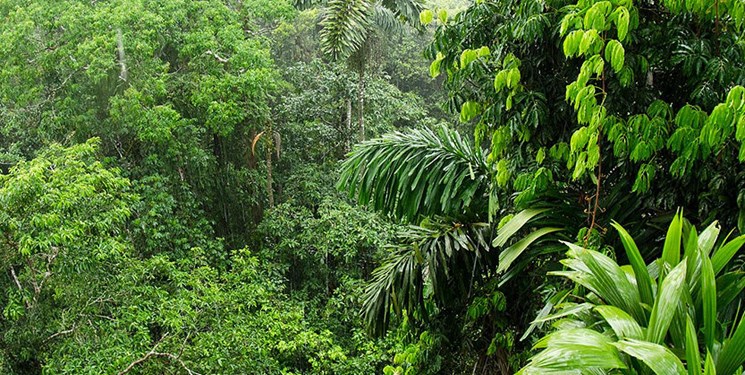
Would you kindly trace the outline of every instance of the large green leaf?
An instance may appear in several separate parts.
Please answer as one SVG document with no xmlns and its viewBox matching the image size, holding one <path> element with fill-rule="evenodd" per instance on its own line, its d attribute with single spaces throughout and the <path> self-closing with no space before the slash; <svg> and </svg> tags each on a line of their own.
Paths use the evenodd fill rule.
<svg viewBox="0 0 745 375">
<path fill-rule="evenodd" d="M 641 300 L 644 303 L 651 306 L 654 302 L 654 298 L 652 284 L 652 280 L 649 274 L 647 267 L 635 242 L 629 234 L 620 224 L 613 222 L 611 225 L 618 231 L 623 245 L 634 272 Z"/>
<path fill-rule="evenodd" d="M 680 260 L 681 249 L 682 227 L 683 226 L 682 213 L 678 212 L 674 217 L 669 227 L 664 243 L 661 261 L 668 263 L 672 267 L 676 266 Z"/>
<path fill-rule="evenodd" d="M 702 254 L 701 291 L 703 304 L 704 340 L 707 350 L 714 352 L 714 343 L 716 331 L 717 311 L 717 292 L 715 276 L 711 262 L 708 256 Z"/>
<path fill-rule="evenodd" d="M 534 373 L 549 373 L 553 371 L 576 371 L 593 368 L 610 369 L 621 369 L 626 368 L 610 338 L 593 330 L 580 328 L 559 331 L 544 338 L 536 344 L 537 348 L 547 348 L 532 358 L 530 364 L 518 372 L 523 374 Z"/>
<path fill-rule="evenodd" d="M 686 358 L 688 374 L 691 375 L 701 375 L 701 362 L 696 329 L 690 316 L 687 316 L 686 323 Z"/>
<path fill-rule="evenodd" d="M 643 339 L 643 330 L 636 320 L 635 320 L 626 312 L 614 306 L 603 305 L 601 306 L 596 306 L 595 309 L 606 321 L 611 327 L 618 338 L 621 339 L 627 338 L 632 339 Z"/>
<path fill-rule="evenodd" d="M 685 245 L 685 261 L 687 265 L 686 280 L 691 295 L 694 300 L 699 301 L 701 300 L 701 274 L 703 266 L 703 251 L 700 251 L 698 237 L 694 230 L 691 230 Z"/>
<path fill-rule="evenodd" d="M 745 235 L 741 235 L 719 248 L 714 254 L 711 259 L 711 261 L 715 275 L 719 274 L 726 266 L 737 252 L 745 243 Z"/>
<path fill-rule="evenodd" d="M 499 256 L 499 265 L 497 269 L 497 273 L 501 273 L 507 270 L 518 257 L 533 243 L 537 240 L 546 235 L 552 233 L 562 230 L 562 228 L 541 228 L 531 233 L 506 249 L 502 250 Z"/>
<path fill-rule="evenodd" d="M 709 256 L 711 251 L 713 248 L 719 235 L 721 229 L 719 225 L 718 221 L 714 221 L 703 231 L 699 234 L 698 239 L 698 248 L 702 251 L 704 255 Z"/>
<path fill-rule="evenodd" d="M 662 282 L 658 290 L 656 301 L 653 307 L 647 332 L 647 340 L 656 344 L 662 343 L 674 316 L 680 300 L 685 285 L 686 263 L 682 262 L 672 269 L 668 275 Z"/>
<path fill-rule="evenodd" d="M 661 375 L 682 375 L 686 374 L 686 370 L 681 362 L 674 353 L 665 347 L 651 342 L 631 339 L 628 339 L 612 344 L 625 353 L 642 361 L 656 374 Z"/>
<path fill-rule="evenodd" d="M 608 303 L 629 312 L 636 319 L 640 321 L 645 321 L 646 317 L 641 307 L 641 302 L 637 288 L 631 283 L 623 270 L 610 258 L 596 251 L 585 249 L 570 243 L 566 243 L 570 248 L 569 255 L 582 263 L 574 263 L 576 271 L 585 272 L 588 274 L 586 279 L 590 285 L 591 289 L 595 291 L 597 295 Z"/>
<path fill-rule="evenodd" d="M 707 352 L 704 369 L 703 375 L 716 375 L 717 373 L 716 366 L 715 366 L 713 358 L 710 352 Z"/>
<path fill-rule="evenodd" d="M 499 229 L 497 237 L 492 241 L 492 246 L 501 247 L 505 245 L 510 238 L 527 224 L 530 220 L 538 215 L 548 211 L 550 209 L 541 209 L 533 208 L 524 210 L 518 213 L 513 217 Z"/>
</svg>

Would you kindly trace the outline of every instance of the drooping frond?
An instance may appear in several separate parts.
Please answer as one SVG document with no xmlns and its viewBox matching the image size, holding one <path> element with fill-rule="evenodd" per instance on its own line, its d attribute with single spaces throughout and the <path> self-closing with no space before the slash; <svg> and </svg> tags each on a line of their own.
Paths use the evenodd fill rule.
<svg viewBox="0 0 745 375">
<path fill-rule="evenodd" d="M 480 148 L 474 147 L 453 130 L 442 127 L 436 131 L 423 129 L 392 133 L 364 142 L 355 148 L 343 164 L 339 187 L 345 190 L 362 204 L 369 204 L 375 209 L 413 222 L 420 216 L 439 215 L 457 217 L 477 212 L 472 205 L 486 201 L 480 198 L 487 193 L 490 179 L 484 153 Z"/>
<path fill-rule="evenodd" d="M 424 6 L 424 2 L 421 0 L 384 0 L 379 3 L 384 7 L 392 11 L 404 22 L 414 26 L 418 25 L 419 15 Z"/>
<path fill-rule="evenodd" d="M 391 35 L 399 34 L 403 32 L 403 25 L 394 11 L 381 5 L 380 3 L 375 3 L 371 9 L 372 13 L 371 15 L 372 23 L 379 29 L 385 33 Z"/>
<path fill-rule="evenodd" d="M 485 223 L 466 224 L 447 222 L 439 217 L 437 222 L 425 222 L 423 226 L 411 226 L 399 235 L 399 244 L 393 247 L 386 262 L 374 271 L 372 279 L 366 288 L 363 298 L 363 314 L 369 330 L 376 335 L 382 335 L 389 325 L 391 309 L 399 316 L 405 312 L 411 314 L 423 307 L 425 286 L 432 291 L 432 296 L 439 302 L 452 302 L 451 298 L 466 297 L 473 279 L 476 267 L 484 267 L 482 253 L 488 246 L 489 225 Z"/>
<path fill-rule="evenodd" d="M 293 4 L 297 9 L 302 10 L 306 10 L 320 5 L 324 2 L 321 0 L 294 0 Z"/>
<path fill-rule="evenodd" d="M 329 0 L 325 8 L 321 23 L 322 28 L 320 32 L 322 49 L 328 55 L 335 59 L 343 58 L 356 51 L 364 42 L 367 36 L 369 30 L 370 20 L 369 21 L 371 4 L 365 0 Z"/>
</svg>

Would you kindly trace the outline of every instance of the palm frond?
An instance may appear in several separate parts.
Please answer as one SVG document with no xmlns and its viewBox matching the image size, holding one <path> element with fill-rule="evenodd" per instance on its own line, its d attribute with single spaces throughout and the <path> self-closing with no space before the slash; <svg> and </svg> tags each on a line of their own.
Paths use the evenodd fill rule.
<svg viewBox="0 0 745 375">
<path fill-rule="evenodd" d="M 403 25 L 394 11 L 389 8 L 385 7 L 381 3 L 377 3 L 372 6 L 372 12 L 371 16 L 372 22 L 376 27 L 386 34 L 400 34 L 404 31 Z"/>
<path fill-rule="evenodd" d="M 323 12 L 321 24 L 322 28 L 320 32 L 322 50 L 328 55 L 335 59 L 344 58 L 359 49 L 367 38 L 370 22 L 370 13 L 371 4 L 365 0 L 329 0 Z"/>
<path fill-rule="evenodd" d="M 324 0 L 294 0 L 293 3 L 294 7 L 300 10 L 305 10 L 313 8 L 318 6 L 322 4 Z"/>
<path fill-rule="evenodd" d="M 426 314 L 424 309 L 425 289 L 432 291 L 431 296 L 439 303 L 451 302 L 449 298 L 464 297 L 473 281 L 473 273 L 482 257 L 480 252 L 488 247 L 489 224 L 484 223 L 466 224 L 454 223 L 439 217 L 438 221 L 428 221 L 422 226 L 411 226 L 399 235 L 398 245 L 392 247 L 388 260 L 373 272 L 372 279 L 366 288 L 363 298 L 363 314 L 370 332 L 381 336 L 388 326 L 392 309 L 398 316 L 405 313 L 412 314 L 416 311 Z"/>
<path fill-rule="evenodd" d="M 476 202 L 481 203 L 487 199 L 478 199 L 488 193 L 490 177 L 483 150 L 475 148 L 455 131 L 442 127 L 436 132 L 429 129 L 412 130 L 407 132 L 395 132 L 382 137 L 364 142 L 355 148 L 343 164 L 339 187 L 346 190 L 362 204 L 371 204 L 373 209 L 412 221 L 422 216 L 439 215 L 457 217 L 482 212 L 472 207 Z"/>
<path fill-rule="evenodd" d="M 403 21 L 414 26 L 418 25 L 419 15 L 424 6 L 424 2 L 420 0 L 384 0 L 379 3 L 384 7 L 392 11 Z"/>
</svg>

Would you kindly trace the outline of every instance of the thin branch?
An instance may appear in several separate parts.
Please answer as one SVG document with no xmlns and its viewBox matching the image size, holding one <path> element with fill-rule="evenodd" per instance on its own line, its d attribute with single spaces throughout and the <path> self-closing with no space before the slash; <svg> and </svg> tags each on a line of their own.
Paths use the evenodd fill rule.
<svg viewBox="0 0 745 375">
<path fill-rule="evenodd" d="M 183 353 L 184 347 L 185 349 L 186 344 L 190 337 L 191 333 L 192 332 L 188 332 L 183 342 L 179 351 L 178 357 L 180 358 Z"/>
<path fill-rule="evenodd" d="M 125 52 L 123 42 L 123 35 L 120 27 L 117 31 L 117 43 L 118 57 L 121 70 L 119 77 L 122 81 L 127 81 L 127 68 L 125 60 Z"/>
<path fill-rule="evenodd" d="M 97 314 L 81 314 L 83 313 L 77 315 L 80 317 L 92 317 L 109 320 L 110 321 L 115 321 L 115 318 L 109 316 Z"/>
<path fill-rule="evenodd" d="M 602 173 L 602 163 L 600 160 L 598 163 L 598 173 L 596 187 L 595 197 L 593 208 L 591 215 L 591 224 L 587 233 L 584 240 L 584 245 L 587 246 L 590 236 L 592 231 L 596 225 L 596 218 L 599 205 L 599 199 L 601 187 Z"/>
<path fill-rule="evenodd" d="M 201 375 L 201 374 L 190 369 L 186 365 L 182 360 L 175 355 L 171 353 L 166 353 L 150 351 L 146 355 L 139 359 L 131 363 L 129 367 L 117 375 L 122 375 L 127 373 L 133 369 L 136 366 L 146 361 L 151 357 L 159 357 L 166 358 L 178 362 L 181 367 L 190 375 Z"/>
<path fill-rule="evenodd" d="M 22 296 L 23 294 L 23 289 L 19 281 L 15 272 L 14 267 L 11 266 L 11 274 L 14 281 L 18 289 L 21 293 Z M 24 297 L 23 297 L 26 308 L 29 309 L 31 308 L 29 301 Z"/>
<path fill-rule="evenodd" d="M 23 289 L 19 281 L 15 272 L 14 267 L 11 266 L 11 274 L 14 281 L 18 289 L 19 289 L 22 293 Z"/>
<path fill-rule="evenodd" d="M 50 336 L 43 341 L 46 342 L 47 342 L 59 336 L 72 333 L 76 329 L 76 325 L 74 323 L 72 327 L 72 328 L 55 333 Z"/>
<path fill-rule="evenodd" d="M 596 225 L 596 220 L 599 204 L 599 198 L 601 189 L 602 175 L 602 158 L 600 152 L 601 133 L 602 129 L 598 129 L 598 138 L 597 142 L 599 151 L 596 187 L 593 208 L 591 214 L 591 223 L 584 239 L 584 245 L 587 246 L 593 229 Z M 603 70 L 601 77 L 603 99 L 600 105 L 603 106 L 607 97 L 606 86 L 606 80 L 605 71 Z"/>
<path fill-rule="evenodd" d="M 205 54 L 210 55 L 211 55 L 217 60 L 222 63 L 228 63 L 229 61 L 229 59 L 228 58 L 224 58 L 218 55 L 217 53 L 210 50 L 206 51 Z"/>
<path fill-rule="evenodd" d="M 117 374 L 119 375 L 123 375 L 128 373 L 135 367 L 146 361 L 152 357 L 159 357 L 168 359 L 176 362 L 190 375 L 202 375 L 188 368 L 184 362 L 177 356 L 171 353 L 157 352 L 156 349 L 168 335 L 167 332 L 154 346 L 150 351 L 140 358 L 134 361 L 126 368 L 122 371 Z"/>
</svg>

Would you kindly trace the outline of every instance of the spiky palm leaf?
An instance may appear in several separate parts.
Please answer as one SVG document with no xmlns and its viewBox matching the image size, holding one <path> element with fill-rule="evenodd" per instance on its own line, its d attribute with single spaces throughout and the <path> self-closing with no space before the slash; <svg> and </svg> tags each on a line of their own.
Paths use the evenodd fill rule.
<svg viewBox="0 0 745 375">
<path fill-rule="evenodd" d="M 393 11 L 396 15 L 402 21 L 411 25 L 415 25 L 419 18 L 419 15 L 423 8 L 424 1 L 420 0 L 383 0 L 378 2 L 384 7 Z"/>
<path fill-rule="evenodd" d="M 391 133 L 379 138 L 364 142 L 356 147 L 343 164 L 339 186 L 363 204 L 369 204 L 375 209 L 413 222 L 421 216 L 439 215 L 457 217 L 467 216 L 484 211 L 473 208 L 483 203 L 489 187 L 489 172 L 484 153 L 479 147 L 475 148 L 455 131 L 442 127 L 437 130 L 423 129 Z"/>
<path fill-rule="evenodd" d="M 400 19 L 397 15 L 395 11 L 382 5 L 381 3 L 375 3 L 371 9 L 371 19 L 374 26 L 387 34 L 400 34 L 403 30 L 404 26 Z"/>
<path fill-rule="evenodd" d="M 384 31 L 399 31 L 402 23 L 414 25 L 422 5 L 421 0 L 328 0 L 323 10 L 321 37 L 321 43 L 324 53 L 335 59 L 341 59 L 347 57 L 358 50 L 365 43 L 373 25 Z M 296 4 L 303 5 L 313 0 L 296 0 Z"/>
<path fill-rule="evenodd" d="M 568 301 L 559 304 L 559 312 L 540 321 L 556 320 L 557 330 L 538 342 L 535 347 L 542 349 L 520 373 L 524 374 L 543 373 L 585 373 L 604 368 L 622 374 L 652 373 L 657 374 L 711 374 L 729 375 L 741 372 L 745 357 L 745 321 L 741 309 L 744 302 L 745 276 L 741 271 L 727 271 L 727 266 L 745 242 L 745 235 L 725 243 L 713 252 L 719 232 L 718 224 L 714 223 L 699 234 L 678 214 L 670 225 L 661 257 L 652 265 L 645 264 L 636 243 L 620 225 L 615 224 L 631 265 L 622 267 L 605 255 L 570 244 L 569 258 L 563 262 L 569 270 L 552 273 L 568 278 L 591 292 L 580 304 Z M 590 335 L 603 344 L 588 345 Z"/>
<path fill-rule="evenodd" d="M 323 10 L 323 14 L 321 24 L 322 28 L 320 32 L 322 50 L 328 55 L 335 59 L 343 58 L 348 56 L 359 48 L 363 44 L 367 37 L 370 26 L 370 15 L 371 3 L 365 0 L 329 0 L 326 6 Z"/>
<path fill-rule="evenodd" d="M 457 301 L 466 302 L 474 282 L 482 281 L 483 275 L 496 271 L 504 273 L 499 276 L 499 286 L 510 281 L 523 270 L 539 255 L 557 251 L 558 247 L 546 243 L 556 242 L 555 237 L 547 235 L 559 230 L 551 227 L 534 230 L 524 237 L 519 237 L 526 229 L 545 224 L 543 214 L 547 210 L 525 210 L 516 215 L 497 232 L 497 238 L 491 239 L 492 231 L 488 223 L 462 223 L 441 217 L 424 220 L 420 226 L 410 226 L 399 234 L 397 244 L 390 248 L 389 258 L 375 271 L 363 297 L 363 314 L 369 330 L 378 335 L 383 334 L 387 328 L 392 310 L 399 316 L 405 311 L 410 314 L 417 312 L 421 315 L 427 314 L 423 304 L 427 301 L 432 301 L 439 307 L 457 305 Z M 497 251 L 489 245 L 493 242 L 495 247 L 501 247 L 501 251 Z M 518 256 L 523 257 L 518 261 L 514 261 Z M 531 244 L 531 251 L 525 251 Z"/>
<path fill-rule="evenodd" d="M 324 3 L 324 1 L 322 0 L 293 0 L 293 4 L 297 9 L 302 10 L 306 10 L 315 7 Z"/>
<path fill-rule="evenodd" d="M 443 218 L 427 222 L 420 226 L 411 226 L 399 235 L 398 245 L 392 246 L 388 260 L 380 267 L 374 271 L 372 279 L 366 288 L 363 298 L 363 314 L 369 330 L 376 335 L 383 335 L 388 325 L 392 308 L 398 316 L 405 312 L 412 314 L 417 311 L 425 315 L 424 303 L 429 297 L 425 296 L 425 289 L 430 291 L 436 302 L 452 302 L 451 298 L 466 296 L 475 271 L 483 266 L 476 264 L 482 260 L 481 252 L 488 248 L 489 225 L 485 223 L 465 224 L 450 222 Z"/>
</svg>

